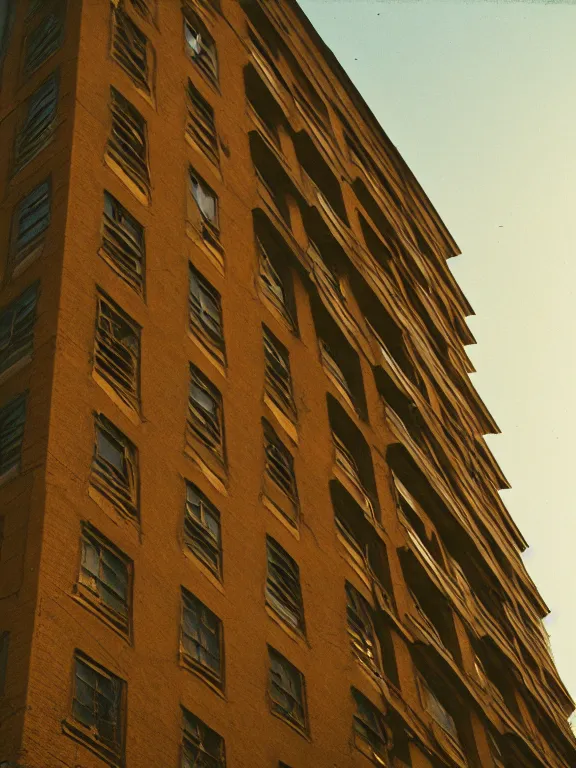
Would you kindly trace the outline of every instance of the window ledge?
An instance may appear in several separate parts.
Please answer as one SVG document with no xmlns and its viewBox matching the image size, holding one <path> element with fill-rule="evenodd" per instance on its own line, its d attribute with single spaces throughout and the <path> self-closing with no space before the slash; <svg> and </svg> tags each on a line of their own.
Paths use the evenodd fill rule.
<svg viewBox="0 0 576 768">
<path fill-rule="evenodd" d="M 150 196 L 150 191 L 148 188 L 145 193 L 138 185 L 109 154 L 108 149 L 105 154 L 105 161 L 108 166 L 120 179 L 140 202 L 144 205 L 148 207 L 151 201 Z"/>
<path fill-rule="evenodd" d="M 195 553 L 192 547 L 190 547 L 185 538 L 184 541 L 184 553 L 187 558 L 193 561 L 195 565 L 210 582 L 211 584 L 223 594 L 225 594 L 225 590 L 222 581 L 213 571 L 209 569 Z"/>
<path fill-rule="evenodd" d="M 200 664 L 196 662 L 182 650 L 180 652 L 180 666 L 191 673 L 205 684 L 215 693 L 226 701 L 226 697 L 223 688 L 223 679 L 217 681 L 215 677 Z"/>
<path fill-rule="evenodd" d="M 117 752 L 103 744 L 91 731 L 80 724 L 70 720 L 64 720 L 62 723 L 62 732 L 76 741 L 80 743 L 109 765 L 120 768 L 124 763 L 123 757 Z"/>
<path fill-rule="evenodd" d="M 262 496 L 262 503 L 283 525 L 297 540 L 300 540 L 300 535 L 297 523 L 290 520 L 289 518 L 265 492 Z"/>
<path fill-rule="evenodd" d="M 268 602 L 265 602 L 265 608 L 266 612 L 273 621 L 296 642 L 310 647 L 305 635 L 304 630 L 300 631 L 293 628 L 287 624 Z"/>
<path fill-rule="evenodd" d="M 107 380 L 102 377 L 97 371 L 93 370 L 92 373 L 92 378 L 106 393 L 115 404 L 122 412 L 135 426 L 139 426 L 142 422 L 141 416 L 137 409 L 127 403 Z"/>
<path fill-rule="evenodd" d="M 126 628 L 123 628 L 109 617 L 110 611 L 94 597 L 93 597 L 89 591 L 84 589 L 83 586 L 77 583 L 74 587 L 74 590 L 71 595 L 72 599 L 84 608 L 88 610 L 100 620 L 102 621 L 128 643 L 132 645 L 132 641 L 130 627 L 130 622 L 128 619 Z"/>
<path fill-rule="evenodd" d="M 217 248 L 210 245 L 204 238 L 202 233 L 189 219 L 186 223 L 186 233 L 189 239 L 193 241 L 198 248 L 200 248 L 205 255 L 221 274 L 225 275 L 225 267 L 224 250 L 221 245 Z"/>
<path fill-rule="evenodd" d="M 190 339 L 206 357 L 212 365 L 214 365 L 220 374 L 226 379 L 226 360 L 224 352 L 216 347 L 211 345 L 209 346 L 200 335 L 190 328 L 190 322 L 187 329 L 187 335 Z"/>
<path fill-rule="evenodd" d="M 209 466 L 193 445 L 187 442 L 184 451 L 187 456 L 193 461 L 208 480 L 217 490 L 225 496 L 229 496 L 226 486 L 227 478 L 227 474 L 223 466 L 220 463 L 217 473 Z M 186 440 L 190 440 L 189 435 Z"/>
<path fill-rule="evenodd" d="M 140 524 L 137 511 L 135 516 L 130 515 L 122 508 L 113 502 L 98 488 L 93 485 L 91 478 L 88 490 L 89 497 L 105 512 L 117 523 L 118 517 L 130 524 L 132 524 L 136 529 L 140 529 Z"/>
<path fill-rule="evenodd" d="M 311 742 L 310 736 L 307 730 L 303 727 L 299 725 L 289 718 L 271 707 L 270 711 L 272 715 L 280 720 L 291 728 L 297 733 L 308 741 Z"/>
<path fill-rule="evenodd" d="M 264 397 L 264 402 L 274 416 L 281 427 L 284 431 L 292 440 L 297 445 L 299 440 L 296 426 L 290 418 L 280 407 L 266 391 Z"/>
</svg>

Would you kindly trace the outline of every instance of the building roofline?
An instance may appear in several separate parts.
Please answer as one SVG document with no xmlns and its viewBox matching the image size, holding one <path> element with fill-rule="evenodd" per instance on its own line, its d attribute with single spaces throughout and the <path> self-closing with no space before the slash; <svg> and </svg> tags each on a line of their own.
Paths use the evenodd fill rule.
<svg viewBox="0 0 576 768">
<path fill-rule="evenodd" d="M 372 130 L 383 142 L 387 150 L 391 151 L 395 159 L 401 166 L 406 175 L 410 186 L 424 204 L 427 210 L 444 237 L 451 251 L 445 258 L 449 258 L 460 255 L 461 251 L 439 214 L 399 151 L 389 138 L 384 129 L 335 55 L 321 37 L 299 4 L 297 0 L 285 0 L 294 13 L 331 68 L 337 76 L 353 102 Z"/>
</svg>

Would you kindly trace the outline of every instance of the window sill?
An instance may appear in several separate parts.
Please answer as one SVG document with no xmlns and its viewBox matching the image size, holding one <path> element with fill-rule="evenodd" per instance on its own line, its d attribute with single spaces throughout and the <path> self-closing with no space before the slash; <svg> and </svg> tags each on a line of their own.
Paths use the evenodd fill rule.
<svg viewBox="0 0 576 768">
<path fill-rule="evenodd" d="M 9 368 L 0 373 L 0 385 L 6 382 L 10 377 L 14 375 L 27 365 L 32 361 L 33 357 L 32 353 L 26 355 L 12 364 Z"/>
<path fill-rule="evenodd" d="M 107 380 L 102 377 L 98 372 L 93 370 L 92 373 L 92 379 L 108 396 L 122 412 L 135 426 L 139 426 L 142 422 L 141 416 L 137 410 L 126 402 L 118 393 Z"/>
<path fill-rule="evenodd" d="M 287 414 L 281 409 L 266 391 L 264 394 L 264 402 L 286 434 L 290 437 L 295 444 L 298 444 L 299 439 L 296 426 Z"/>
<path fill-rule="evenodd" d="M 200 558 L 196 555 L 194 551 L 184 539 L 184 553 L 186 557 L 194 562 L 194 564 L 210 582 L 211 584 L 223 594 L 225 594 L 224 586 L 221 579 L 209 568 L 204 564 Z"/>
<path fill-rule="evenodd" d="M 308 741 L 311 742 L 310 736 L 306 728 L 296 723 L 286 716 L 272 707 L 275 705 L 272 705 L 270 711 L 273 716 L 277 718 L 283 722 L 291 728 L 297 733 Z"/>
<path fill-rule="evenodd" d="M 226 358 L 224 352 L 220 349 L 204 340 L 200 335 L 200 331 L 196 332 L 196 327 L 194 326 L 191 328 L 189 323 L 187 330 L 187 335 L 190 339 L 205 356 L 210 363 L 215 366 L 219 373 L 226 379 Z"/>
<path fill-rule="evenodd" d="M 217 490 L 225 496 L 229 495 L 226 487 L 227 477 L 227 473 L 225 467 L 215 458 L 210 461 L 211 467 L 207 462 L 194 445 L 189 442 L 192 439 L 187 435 L 187 442 L 184 449 L 185 455 L 190 458 L 213 486 Z"/>
<path fill-rule="evenodd" d="M 360 557 L 336 528 L 336 535 L 337 539 L 343 547 L 346 553 L 341 553 L 342 558 L 346 561 L 369 591 L 373 584 L 365 564 L 360 562 Z"/>
<path fill-rule="evenodd" d="M 297 540 L 300 540 L 299 530 L 296 522 L 293 522 L 271 498 L 265 493 L 262 496 L 262 501 L 264 505 L 282 524 Z"/>
<path fill-rule="evenodd" d="M 120 768 L 124 763 L 124 759 L 118 752 L 108 747 L 99 740 L 91 731 L 80 724 L 70 720 L 64 720 L 62 723 L 62 732 L 66 735 L 78 742 L 108 764 Z"/>
<path fill-rule="evenodd" d="M 75 584 L 71 598 L 85 609 L 89 611 L 122 638 L 131 645 L 133 644 L 131 634 L 130 623 L 128 619 L 126 628 L 122 628 L 108 616 L 109 610 L 103 605 L 99 603 L 95 597 L 92 597 L 91 593 L 83 588 L 81 584 Z"/>
<path fill-rule="evenodd" d="M 89 497 L 106 513 L 117 523 L 119 517 L 139 530 L 140 526 L 138 516 L 129 514 L 122 506 L 114 502 L 101 490 L 93 484 L 95 478 L 91 477 L 88 492 Z"/>
<path fill-rule="evenodd" d="M 225 275 L 225 267 L 224 250 L 222 246 L 217 248 L 208 243 L 201 232 L 190 221 L 186 221 L 186 236 L 201 250 L 220 273 L 221 275 Z"/>
<path fill-rule="evenodd" d="M 223 689 L 223 679 L 219 681 L 212 677 L 210 673 L 206 671 L 204 667 L 196 662 L 181 649 L 180 654 L 180 666 L 184 669 L 192 674 L 202 682 L 207 685 L 210 689 L 224 700 L 227 700 Z"/>
<path fill-rule="evenodd" d="M 290 638 L 299 644 L 310 647 L 305 635 L 304 631 L 300 631 L 293 628 L 285 622 L 279 614 L 266 601 L 265 606 L 266 614 L 285 632 L 290 636 Z"/>
<path fill-rule="evenodd" d="M 258 284 L 259 292 L 262 298 L 263 302 L 271 313 L 279 322 L 284 327 L 292 334 L 297 337 L 299 337 L 299 335 L 295 324 L 289 316 L 270 293 L 264 285 L 262 285 L 262 280 L 258 279 Z"/>
<path fill-rule="evenodd" d="M 189 146 L 209 162 L 209 166 L 211 171 L 221 183 L 223 180 L 222 172 L 221 170 L 219 161 L 204 150 L 194 139 L 187 129 L 185 132 L 185 139 Z"/>
<path fill-rule="evenodd" d="M 143 191 L 137 184 L 110 155 L 108 150 L 105 155 L 105 161 L 108 166 L 119 178 L 132 193 L 144 206 L 148 207 L 151 201 L 150 196 L 150 190 Z"/>
<path fill-rule="evenodd" d="M 189 51 L 185 50 L 185 55 L 187 62 L 194 67 L 194 71 L 198 73 L 204 82 L 216 93 L 220 96 L 222 95 L 218 79 L 217 78 L 213 78 L 206 74 L 202 68 L 188 52 Z"/>
</svg>

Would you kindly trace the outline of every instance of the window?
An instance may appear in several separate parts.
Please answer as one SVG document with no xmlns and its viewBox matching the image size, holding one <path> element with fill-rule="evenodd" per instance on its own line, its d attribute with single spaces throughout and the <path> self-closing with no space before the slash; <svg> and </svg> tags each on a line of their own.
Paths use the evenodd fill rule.
<svg viewBox="0 0 576 768">
<path fill-rule="evenodd" d="M 101 293 L 98 298 L 94 358 L 94 370 L 114 391 L 125 403 L 135 410 L 139 410 L 140 346 L 140 328 L 110 299 Z"/>
<path fill-rule="evenodd" d="M 191 483 L 186 483 L 185 524 L 185 540 L 188 546 L 192 551 L 214 574 L 220 578 L 222 570 L 222 552 L 220 514 L 203 493 Z"/>
<path fill-rule="evenodd" d="M 55 73 L 37 89 L 28 100 L 25 118 L 16 137 L 14 155 L 14 171 L 18 172 L 36 156 L 49 142 L 53 135 L 56 124 L 56 114 L 58 95 L 58 84 L 57 75 Z"/>
<path fill-rule="evenodd" d="M 384 722 L 383 715 L 360 693 L 352 688 L 352 693 L 355 703 L 356 709 L 353 720 L 353 730 L 355 746 L 373 762 L 378 765 L 389 765 L 387 751 L 391 745 Z"/>
<path fill-rule="evenodd" d="M 151 45 L 148 39 L 139 29 L 125 12 L 119 8 L 113 10 L 114 28 L 112 42 L 112 55 L 120 65 L 128 74 L 137 86 L 143 89 L 147 93 L 151 93 L 150 80 L 153 54 Z"/>
<path fill-rule="evenodd" d="M 57 5 L 55 11 L 43 18 L 27 37 L 24 64 L 24 74 L 29 75 L 35 71 L 51 56 L 57 51 L 63 41 L 64 23 L 64 9 L 62 5 Z"/>
<path fill-rule="evenodd" d="M 82 528 L 81 549 L 81 562 L 78 585 L 78 593 L 101 610 L 117 627 L 124 631 L 128 630 L 129 620 L 129 612 L 131 563 L 121 552 L 89 525 L 85 523 Z"/>
<path fill-rule="evenodd" d="M 303 603 L 301 590 L 299 568 L 296 563 L 278 543 L 268 536 L 267 541 L 267 562 L 268 566 L 266 586 L 266 602 L 293 628 L 301 632 L 304 632 L 304 620 Z"/>
<path fill-rule="evenodd" d="M 130 0 L 131 5 L 138 14 L 142 17 L 148 21 L 152 20 L 153 15 L 156 5 L 156 0 Z"/>
<path fill-rule="evenodd" d="M 219 166 L 220 161 L 219 154 L 218 139 L 216 129 L 214 111 L 212 107 L 194 86 L 188 80 L 188 112 L 186 130 L 188 136 L 194 143 L 215 165 Z"/>
<path fill-rule="evenodd" d="M 0 697 L 4 696 L 7 671 L 8 655 L 10 636 L 9 632 L 5 631 L 0 633 Z"/>
<path fill-rule="evenodd" d="M 216 194 L 194 170 L 190 167 L 190 185 L 191 193 L 201 217 L 202 231 L 202 236 L 213 246 L 218 247 L 219 243 L 219 211 L 218 198 Z"/>
<path fill-rule="evenodd" d="M 298 499 L 293 457 L 281 441 L 272 427 L 267 421 L 263 420 L 265 451 L 265 468 L 267 476 L 274 484 L 288 499 L 291 503 L 293 508 L 290 514 L 291 521 L 294 522 L 297 515 Z"/>
<path fill-rule="evenodd" d="M 111 136 L 108 142 L 107 151 L 109 156 L 135 185 L 138 191 L 143 195 L 148 196 L 150 183 L 148 164 L 148 143 L 146 122 L 140 113 L 115 88 L 111 87 L 111 109 L 112 117 Z"/>
<path fill-rule="evenodd" d="M 0 377 L 18 363 L 29 359 L 33 350 L 34 328 L 36 317 L 36 307 L 38 295 L 38 283 L 30 287 L 5 309 L 0 312 Z"/>
<path fill-rule="evenodd" d="M 25 424 L 27 395 L 25 393 L 17 396 L 0 408 L 0 481 L 20 471 L 22 448 Z"/>
<path fill-rule="evenodd" d="M 218 83 L 218 60 L 216 46 L 214 41 L 200 20 L 191 12 L 187 10 L 184 22 L 184 32 L 187 54 L 203 74 L 211 83 Z"/>
<path fill-rule="evenodd" d="M 307 717 L 305 695 L 305 687 L 303 675 L 299 671 L 274 649 L 268 647 L 270 663 L 270 694 L 272 711 L 302 730 L 307 730 Z"/>
<path fill-rule="evenodd" d="M 74 660 L 74 685 L 72 713 L 76 725 L 80 726 L 79 732 L 75 727 L 74 735 L 92 743 L 107 757 L 119 758 L 123 746 L 124 736 L 123 698 L 125 683 L 99 665 L 94 663 L 81 653 L 76 652 Z"/>
<path fill-rule="evenodd" d="M 223 407 L 221 394 L 199 369 L 190 364 L 191 379 L 189 399 L 188 425 L 190 432 L 206 446 L 219 460 L 223 462 L 225 453 L 224 442 Z"/>
<path fill-rule="evenodd" d="M 431 716 L 436 723 L 453 738 L 458 741 L 458 734 L 454 720 L 422 677 L 418 675 L 418 679 L 422 701 L 424 708 Z"/>
<path fill-rule="evenodd" d="M 110 266 L 137 292 L 142 295 L 144 290 L 145 242 L 144 229 L 113 196 L 105 191 L 102 247 L 100 253 Z"/>
<path fill-rule="evenodd" d="M 193 714 L 183 709 L 183 741 L 182 768 L 225 768 L 226 764 L 225 755 L 225 747 L 223 738 L 209 727 Z"/>
<path fill-rule="evenodd" d="M 348 633 L 350 637 L 353 650 L 359 659 L 370 668 L 378 668 L 379 664 L 378 643 L 374 626 L 372 608 L 362 595 L 347 581 L 346 588 Z"/>
<path fill-rule="evenodd" d="M 263 246 L 258 240 L 259 263 L 260 269 L 260 282 L 266 296 L 272 301 L 273 305 L 277 308 L 293 330 L 296 328 L 296 316 L 292 290 L 286 270 L 281 268 L 277 260 Z"/>
<path fill-rule="evenodd" d="M 189 318 L 191 327 L 195 334 L 221 362 L 225 362 L 225 346 L 224 342 L 221 298 L 219 293 L 213 287 L 191 264 L 189 270 Z"/>
<path fill-rule="evenodd" d="M 97 414 L 96 419 L 96 439 L 91 481 L 94 487 L 107 499 L 112 503 L 119 513 L 133 519 L 138 518 L 138 457 L 136 447 L 102 414 Z"/>
<path fill-rule="evenodd" d="M 29 193 L 19 204 L 14 213 L 12 227 L 12 255 L 11 259 L 13 266 L 19 265 L 30 251 L 31 248 L 48 227 L 50 222 L 51 192 L 50 181 L 45 181 Z"/>
<path fill-rule="evenodd" d="M 265 385 L 266 391 L 274 402 L 283 410 L 293 415 L 295 411 L 292 382 L 288 352 L 265 326 L 263 326 L 264 349 L 265 359 Z"/>
<path fill-rule="evenodd" d="M 202 676 L 214 682 L 221 688 L 223 682 L 222 631 L 222 624 L 219 618 L 213 613 L 199 600 L 194 595 L 182 589 L 182 596 L 183 604 L 181 646 L 184 659 Z"/>
</svg>

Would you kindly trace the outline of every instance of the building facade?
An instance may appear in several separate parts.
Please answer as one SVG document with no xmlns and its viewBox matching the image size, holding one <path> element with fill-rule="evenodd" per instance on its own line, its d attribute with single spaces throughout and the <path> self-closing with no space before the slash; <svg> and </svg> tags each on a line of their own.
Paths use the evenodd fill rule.
<svg viewBox="0 0 576 768">
<path fill-rule="evenodd" d="M 575 768 L 576 747 L 567 719 L 574 707 L 557 674 L 541 621 L 548 611 L 521 562 L 525 543 L 498 496 L 507 483 L 482 438 L 498 429 L 470 383 L 465 345 L 474 342 L 464 318 L 472 312 L 446 265 L 458 248 L 406 165 L 294 0 L 0 0 L 0 766 L 15 768 L 190 766 L 245 768 L 456 767 Z"/>
</svg>

